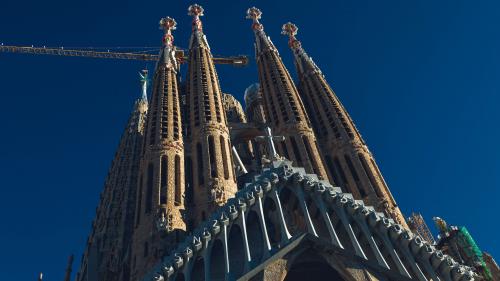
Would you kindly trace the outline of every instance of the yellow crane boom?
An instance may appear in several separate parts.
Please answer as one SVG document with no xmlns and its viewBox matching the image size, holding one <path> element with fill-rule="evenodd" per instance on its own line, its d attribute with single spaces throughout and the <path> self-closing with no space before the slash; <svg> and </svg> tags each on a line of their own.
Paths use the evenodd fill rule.
<svg viewBox="0 0 500 281">
<path fill-rule="evenodd" d="M 18 53 L 42 55 L 70 56 L 81 57 L 103 58 L 110 59 L 125 59 L 132 60 L 153 61 L 157 61 L 160 55 L 153 54 L 122 52 L 100 51 L 75 49 L 64 49 L 63 47 L 57 48 L 36 47 L 30 46 L 10 46 L 1 44 L 0 47 L 0 52 L 13 53 Z M 214 57 L 213 60 L 215 64 L 226 64 L 236 66 L 245 66 L 248 62 L 248 58 L 245 56 L 232 56 L 228 57 Z M 176 50 L 176 56 L 179 62 L 183 63 L 187 61 L 183 50 Z"/>
</svg>

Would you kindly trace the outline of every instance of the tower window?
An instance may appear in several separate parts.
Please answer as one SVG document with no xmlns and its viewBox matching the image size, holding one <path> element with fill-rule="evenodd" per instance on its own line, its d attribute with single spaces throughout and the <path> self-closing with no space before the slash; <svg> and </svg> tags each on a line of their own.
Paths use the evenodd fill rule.
<svg viewBox="0 0 500 281">
<path fill-rule="evenodd" d="M 197 156 L 196 161 L 197 159 L 198 172 L 198 184 L 200 185 L 204 184 L 204 173 L 203 162 L 203 158 L 202 147 L 200 143 L 197 143 L 196 149 L 197 151 Z"/>
<path fill-rule="evenodd" d="M 143 183 L 143 178 L 142 173 L 139 180 L 139 188 L 137 208 L 136 221 L 136 226 L 140 223 L 141 211 L 142 205 L 142 201 Z"/>
<path fill-rule="evenodd" d="M 146 200 L 145 213 L 149 213 L 151 212 L 153 197 L 153 181 L 154 171 L 154 167 L 153 163 L 151 163 L 148 165 L 147 174 L 147 191 Z"/>
<path fill-rule="evenodd" d="M 181 205 L 181 168 L 180 157 L 181 156 L 177 155 L 175 157 L 175 187 L 174 204 L 177 205 Z"/>
<path fill-rule="evenodd" d="M 161 180 L 160 199 L 160 204 L 165 204 L 167 203 L 168 177 L 168 159 L 167 155 L 163 155 L 161 159 Z"/>
<path fill-rule="evenodd" d="M 186 191 L 186 198 L 187 204 L 191 204 L 192 202 L 192 190 L 194 179 L 193 180 L 192 165 L 192 160 L 190 156 L 189 156 L 185 158 L 185 171 Z"/>
<path fill-rule="evenodd" d="M 361 184 L 360 179 L 356 170 L 352 162 L 350 157 L 347 154 L 343 156 L 345 159 L 352 176 L 354 176 L 353 177 L 358 188 L 358 190 L 361 196 L 364 197 L 366 196 L 366 192 Z"/>
<path fill-rule="evenodd" d="M 149 252 L 149 247 L 148 242 L 144 242 L 143 256 L 146 257 L 148 256 Z"/>
<path fill-rule="evenodd" d="M 223 136 L 220 136 L 220 145 L 223 159 L 224 177 L 226 180 L 229 179 L 229 171 L 228 164 L 227 153 L 226 149 L 225 140 Z"/>
<path fill-rule="evenodd" d="M 299 148 L 295 139 L 292 135 L 290 138 L 290 140 L 292 147 L 296 162 L 297 161 L 297 166 L 302 166 L 302 160 Z"/>
<path fill-rule="evenodd" d="M 313 154 L 312 153 L 312 148 L 307 137 L 306 136 L 302 136 L 302 139 L 309 159 L 313 169 L 313 171 L 315 174 L 319 174 L 319 170 Z"/>
<path fill-rule="evenodd" d="M 339 176 L 338 176 L 334 166 L 333 161 L 330 155 L 327 155 L 325 158 L 328 169 L 332 178 L 334 184 L 339 185 L 342 183 L 340 182 L 339 181 Z"/>
<path fill-rule="evenodd" d="M 212 178 L 216 178 L 217 176 L 217 170 L 215 154 L 216 154 L 215 149 L 214 137 L 213 136 L 209 136 L 208 138 L 209 150 L 209 160 L 211 175 Z"/>
<path fill-rule="evenodd" d="M 348 185 L 347 179 L 342 167 L 338 158 L 336 157 L 335 157 L 333 162 L 334 164 L 334 166 L 339 173 L 342 183 L 344 184 L 347 189 Z"/>
</svg>

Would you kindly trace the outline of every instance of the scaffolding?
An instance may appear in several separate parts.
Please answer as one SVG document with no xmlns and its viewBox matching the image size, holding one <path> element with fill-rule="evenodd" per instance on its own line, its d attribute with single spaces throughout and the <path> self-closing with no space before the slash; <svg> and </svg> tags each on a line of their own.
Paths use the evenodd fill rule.
<svg viewBox="0 0 500 281">
<path fill-rule="evenodd" d="M 425 221 L 420 213 L 412 213 L 412 214 L 408 219 L 408 224 L 411 230 L 415 232 L 419 235 L 425 240 L 432 245 L 436 244 L 436 242 L 430 230 L 425 222 Z"/>
</svg>

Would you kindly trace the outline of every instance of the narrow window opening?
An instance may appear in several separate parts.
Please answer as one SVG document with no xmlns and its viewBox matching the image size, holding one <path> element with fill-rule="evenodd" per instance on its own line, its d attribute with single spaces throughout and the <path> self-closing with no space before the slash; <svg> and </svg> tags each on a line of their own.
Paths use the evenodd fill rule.
<svg viewBox="0 0 500 281">
<path fill-rule="evenodd" d="M 146 242 L 144 243 L 144 247 L 143 256 L 146 257 L 147 257 L 149 253 L 149 247 L 148 242 Z"/>
<path fill-rule="evenodd" d="M 175 187 L 174 204 L 178 206 L 179 205 L 181 205 L 181 180 L 181 168 L 180 157 L 181 156 L 177 155 L 175 157 Z"/>
<path fill-rule="evenodd" d="M 365 197 L 366 196 L 366 192 L 361 184 L 359 176 L 352 162 L 350 157 L 348 155 L 344 155 L 344 157 L 345 159 L 352 176 L 358 188 L 359 194 L 360 192 L 361 197 Z"/>
<path fill-rule="evenodd" d="M 290 141 L 292 145 L 293 152 L 298 166 L 303 166 L 302 161 L 301 155 L 299 149 L 299 148 L 296 141 L 294 137 L 290 137 Z"/>
<path fill-rule="evenodd" d="M 224 177 L 227 181 L 229 178 L 229 171 L 227 153 L 226 148 L 225 141 L 224 137 L 220 136 L 220 144 L 223 160 Z"/>
<path fill-rule="evenodd" d="M 192 170 L 192 161 L 190 156 L 187 156 L 185 160 L 185 174 L 186 190 L 185 192 L 187 204 L 191 204 L 192 202 L 192 196 L 193 196 L 192 192 L 193 182 L 194 182 Z"/>
<path fill-rule="evenodd" d="M 202 147 L 200 143 L 197 143 L 197 159 L 198 172 L 197 170 L 198 176 L 198 184 L 200 185 L 204 184 L 204 175 L 203 160 Z"/>
<path fill-rule="evenodd" d="M 307 156 L 309 159 L 312 167 L 315 174 L 319 174 L 319 167 L 318 167 L 312 152 L 312 148 L 308 139 L 306 136 L 302 136 L 302 140 L 304 144 L 306 150 Z"/>
<path fill-rule="evenodd" d="M 346 176 L 344 172 L 340 163 L 340 162 L 336 156 L 334 159 L 334 166 L 339 173 L 342 183 L 346 188 L 347 190 L 348 188 L 348 184 Z"/>
<path fill-rule="evenodd" d="M 136 219 L 136 227 L 140 222 L 142 205 L 142 201 L 143 183 L 143 175 L 141 174 L 139 181 L 139 188 L 138 201 Z"/>
<path fill-rule="evenodd" d="M 166 204 L 167 202 L 167 194 L 168 186 L 167 188 L 168 182 L 168 159 L 166 155 L 163 155 L 161 159 L 161 180 L 160 199 L 160 204 Z"/>
<path fill-rule="evenodd" d="M 153 197 L 153 183 L 154 167 L 152 163 L 151 162 L 148 166 L 147 177 L 147 191 L 146 200 L 145 213 L 149 214 L 151 212 Z"/>
<path fill-rule="evenodd" d="M 214 138 L 213 136 L 209 136 L 208 138 L 209 150 L 209 160 L 211 175 L 212 178 L 216 178 L 217 176 L 217 170 L 215 154 L 215 147 Z"/>
</svg>

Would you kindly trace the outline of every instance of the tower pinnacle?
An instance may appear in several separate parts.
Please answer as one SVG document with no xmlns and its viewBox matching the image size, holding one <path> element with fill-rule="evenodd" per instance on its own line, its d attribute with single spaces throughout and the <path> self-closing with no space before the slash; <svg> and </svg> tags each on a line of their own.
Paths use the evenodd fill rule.
<svg viewBox="0 0 500 281">
<path fill-rule="evenodd" d="M 282 26 L 282 34 L 285 35 L 289 36 L 289 45 L 292 49 L 296 49 L 301 48 L 300 41 L 297 40 L 295 36 L 296 34 L 297 36 L 298 27 L 294 24 L 290 22 L 288 22 Z"/>
<path fill-rule="evenodd" d="M 205 15 L 203 14 L 204 10 L 203 7 L 197 4 L 193 4 L 188 7 L 188 15 L 193 16 L 192 29 L 193 32 L 196 31 L 202 32 L 202 23 L 199 17 Z"/>
<path fill-rule="evenodd" d="M 252 29 L 255 31 L 261 31 L 263 30 L 263 26 L 259 21 L 260 17 L 261 18 L 262 13 L 259 8 L 254 7 L 247 9 L 247 14 L 246 18 L 248 19 L 252 19 L 253 21 Z"/>
<path fill-rule="evenodd" d="M 160 29 L 164 30 L 165 34 L 163 38 L 163 42 L 164 44 L 170 46 L 168 47 L 173 47 L 173 43 L 174 39 L 172 35 L 172 30 L 175 30 L 177 25 L 176 21 L 172 18 L 170 17 L 166 17 L 161 19 L 159 23 L 160 25 Z"/>
<path fill-rule="evenodd" d="M 163 42 L 163 47 L 160 53 L 160 58 L 158 62 L 166 64 L 166 67 L 174 67 L 176 70 L 178 67 L 177 60 L 175 57 L 175 47 L 173 44 L 174 38 L 172 34 L 172 30 L 175 30 L 177 25 L 176 21 L 170 17 L 166 17 L 161 19 L 159 23 L 160 29 L 164 30 L 164 35 L 162 40 Z"/>
</svg>

